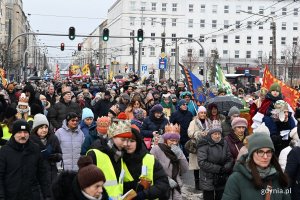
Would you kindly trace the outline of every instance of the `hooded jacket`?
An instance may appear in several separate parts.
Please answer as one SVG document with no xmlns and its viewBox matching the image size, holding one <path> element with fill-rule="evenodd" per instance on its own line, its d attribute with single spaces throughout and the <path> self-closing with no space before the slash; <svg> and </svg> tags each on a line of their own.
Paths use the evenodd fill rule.
<svg viewBox="0 0 300 200">
<path fill-rule="evenodd" d="M 141 130 L 141 133 L 143 137 L 152 138 L 153 136 L 153 131 L 157 131 L 160 129 L 164 130 L 165 126 L 166 125 L 168 124 L 168 120 L 163 113 L 160 118 L 156 118 L 154 115 L 154 113 L 150 111 L 149 116 L 144 119 Z"/>
</svg>

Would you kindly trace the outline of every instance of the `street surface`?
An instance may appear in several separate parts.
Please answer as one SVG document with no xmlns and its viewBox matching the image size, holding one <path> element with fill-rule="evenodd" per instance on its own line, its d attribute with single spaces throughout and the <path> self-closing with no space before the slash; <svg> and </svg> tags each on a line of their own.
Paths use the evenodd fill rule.
<svg viewBox="0 0 300 200">
<path fill-rule="evenodd" d="M 202 192 L 198 190 L 195 190 L 194 183 L 194 178 L 193 171 L 189 170 L 187 173 L 182 176 L 183 181 L 184 185 L 182 189 L 182 192 L 183 200 L 202 200 Z"/>
</svg>

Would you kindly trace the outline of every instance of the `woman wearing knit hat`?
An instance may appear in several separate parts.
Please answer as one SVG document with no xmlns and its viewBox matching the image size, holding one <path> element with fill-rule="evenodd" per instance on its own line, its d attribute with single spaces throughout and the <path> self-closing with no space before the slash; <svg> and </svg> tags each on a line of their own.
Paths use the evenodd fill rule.
<svg viewBox="0 0 300 200">
<path fill-rule="evenodd" d="M 179 146 L 180 134 L 180 126 L 176 124 L 169 124 L 165 126 L 165 130 L 163 136 L 162 134 L 163 142 L 164 143 L 160 143 L 151 149 L 150 153 L 154 155 L 157 160 L 159 160 L 162 166 L 168 177 L 169 185 L 171 189 L 171 193 L 168 199 L 172 200 L 175 199 L 182 199 L 181 190 L 183 184 L 182 180 L 180 176 L 188 171 L 188 163 L 186 158 Z"/>
<path fill-rule="evenodd" d="M 269 135 L 262 132 L 251 135 L 248 140 L 248 149 L 249 153 L 242 156 L 238 162 L 234 165 L 233 174 L 229 178 L 226 184 L 225 189 L 222 200 L 227 200 L 242 199 L 246 200 L 259 199 L 290 199 L 291 190 L 288 187 L 288 178 L 286 174 L 284 174 L 278 161 L 274 153 L 274 146 L 271 139 Z"/>
<path fill-rule="evenodd" d="M 231 153 L 234 160 L 235 161 L 241 148 L 244 146 L 243 142 L 246 136 L 245 131 L 248 125 L 248 123 L 246 119 L 245 118 L 237 117 L 233 119 L 231 123 L 231 126 L 233 130 L 231 133 L 224 138 L 227 142 L 229 146 L 230 150 Z"/>
<path fill-rule="evenodd" d="M 82 115 L 80 125 L 80 127 L 85 136 L 85 137 L 89 134 L 89 130 L 96 126 L 96 122 L 94 120 L 94 115 L 93 111 L 89 108 L 84 108 L 82 111 Z"/>
<path fill-rule="evenodd" d="M 54 200 L 108 200 L 110 199 L 104 187 L 106 179 L 102 170 L 92 163 L 92 159 L 87 156 L 83 156 L 79 158 L 78 163 L 79 170 L 78 173 L 73 171 L 63 171 L 58 177 L 52 185 L 52 192 Z"/>
<path fill-rule="evenodd" d="M 223 137 L 224 137 L 230 134 L 232 131 L 231 123 L 233 119 L 240 116 L 240 111 L 236 106 L 232 106 L 234 107 L 231 107 L 228 113 L 228 115 L 225 120 L 221 124 Z"/>
<path fill-rule="evenodd" d="M 124 182 L 124 193 L 130 190 L 134 190 L 137 194 L 137 197 L 133 199 L 167 199 L 168 190 L 169 190 L 168 180 L 164 170 L 159 161 L 152 155 L 150 155 L 145 146 L 141 135 L 137 127 L 133 125 L 131 127 L 132 137 L 133 138 L 129 139 L 125 148 L 126 151 L 123 158 L 129 172 L 126 174 L 130 174 L 133 180 L 128 181 Z"/>
<path fill-rule="evenodd" d="M 142 128 L 142 124 L 145 117 L 144 114 L 144 110 L 140 108 L 137 108 L 139 109 L 135 109 L 133 112 L 133 116 L 135 117 L 131 120 L 131 124 L 135 124 L 140 130 Z"/>
<path fill-rule="evenodd" d="M 189 138 L 193 138 L 197 140 L 197 142 L 201 138 L 207 135 L 210 125 L 207 119 L 207 115 L 206 117 L 207 112 L 206 108 L 204 106 L 200 106 L 198 109 L 198 112 L 197 117 L 192 120 L 188 128 L 188 134 Z M 189 156 L 189 170 L 193 170 L 194 172 L 195 189 L 198 190 L 200 190 L 199 185 L 199 168 L 197 158 L 197 154 L 195 153 L 191 153 L 190 151 Z"/>
<path fill-rule="evenodd" d="M 30 139 L 39 145 L 41 152 L 46 164 L 47 164 L 48 176 L 50 182 L 51 184 L 56 177 L 58 172 L 58 170 L 56 164 L 56 163 L 61 161 L 62 159 L 62 152 L 58 139 L 54 133 L 50 131 L 49 127 L 49 123 L 45 115 L 41 114 L 35 114 L 32 129 L 30 136 Z"/>
<path fill-rule="evenodd" d="M 216 125 L 211 127 L 206 136 L 203 137 L 199 140 L 197 154 L 198 164 L 200 168 L 200 187 L 203 191 L 203 200 L 221 200 L 222 196 L 227 179 L 232 169 L 233 163 L 233 159 L 229 150 L 227 142 L 223 139 L 222 134 L 222 129 L 218 124 L 214 124 Z"/>
</svg>

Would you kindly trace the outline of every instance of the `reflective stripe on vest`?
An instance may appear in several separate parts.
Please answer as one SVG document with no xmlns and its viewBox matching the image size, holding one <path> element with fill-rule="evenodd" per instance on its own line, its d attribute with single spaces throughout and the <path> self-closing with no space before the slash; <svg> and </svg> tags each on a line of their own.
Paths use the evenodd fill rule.
<svg viewBox="0 0 300 200">
<path fill-rule="evenodd" d="M 91 149 L 85 154 L 88 154 L 88 152 L 93 151 L 95 154 L 97 162 L 96 164 L 98 168 L 102 170 L 105 176 L 106 180 L 104 187 L 106 190 L 108 194 L 108 196 L 115 200 L 118 200 L 123 194 L 123 181 L 121 180 L 120 179 L 118 183 L 114 169 L 114 168 L 108 155 L 96 149 Z M 121 161 L 121 171 L 123 168 L 123 161 Z M 122 177 L 118 178 L 121 179 L 121 178 Z"/>
<path fill-rule="evenodd" d="M 155 159 L 154 155 L 148 154 L 146 154 L 143 159 L 142 173 L 140 177 L 144 177 L 150 180 L 151 181 L 151 185 L 153 185 L 153 175 L 154 169 Z"/>
<path fill-rule="evenodd" d="M 28 122 L 35 120 L 31 117 L 28 117 L 27 119 L 27 123 Z"/>
<path fill-rule="evenodd" d="M 12 134 L 9 132 L 9 129 L 7 125 L 5 124 L 1 124 L 3 133 L 3 135 L 2 139 L 9 140 Z"/>
</svg>

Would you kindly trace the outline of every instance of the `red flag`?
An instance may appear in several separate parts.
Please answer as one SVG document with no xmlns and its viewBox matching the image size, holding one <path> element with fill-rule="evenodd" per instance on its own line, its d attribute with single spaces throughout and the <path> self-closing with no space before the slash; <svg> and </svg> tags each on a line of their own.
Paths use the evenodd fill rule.
<svg viewBox="0 0 300 200">
<path fill-rule="evenodd" d="M 56 72 L 55 73 L 54 80 L 60 80 L 60 71 L 59 66 L 60 65 L 56 64 Z"/>
<path fill-rule="evenodd" d="M 275 82 L 279 83 L 280 87 L 281 87 L 281 91 L 284 97 L 284 99 L 293 109 L 294 111 L 297 106 L 297 101 L 300 97 L 300 93 L 296 90 L 290 87 L 284 83 L 273 76 L 270 71 L 268 67 L 268 65 L 266 65 L 264 72 L 263 78 L 263 82 L 262 87 L 269 89 L 271 85 Z"/>
</svg>

